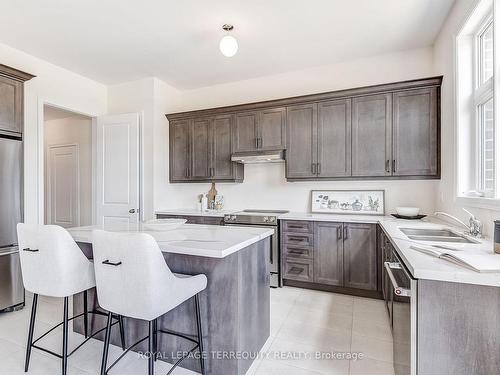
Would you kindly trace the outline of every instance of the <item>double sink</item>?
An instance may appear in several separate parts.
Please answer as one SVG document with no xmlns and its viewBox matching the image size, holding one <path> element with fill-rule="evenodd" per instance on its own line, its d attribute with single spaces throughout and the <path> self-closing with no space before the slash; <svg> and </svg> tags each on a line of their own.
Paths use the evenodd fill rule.
<svg viewBox="0 0 500 375">
<path fill-rule="evenodd" d="M 440 242 L 457 243 L 468 243 L 473 244 L 478 242 L 469 238 L 466 236 L 451 230 L 447 229 L 436 229 L 414 228 L 398 228 L 410 239 L 420 241 Z"/>
</svg>

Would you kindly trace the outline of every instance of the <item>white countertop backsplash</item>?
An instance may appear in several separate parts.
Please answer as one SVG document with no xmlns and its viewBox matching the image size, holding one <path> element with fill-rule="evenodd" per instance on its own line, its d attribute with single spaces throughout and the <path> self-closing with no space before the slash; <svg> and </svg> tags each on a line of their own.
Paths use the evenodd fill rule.
<svg viewBox="0 0 500 375">
<path fill-rule="evenodd" d="M 207 225 L 185 224 L 176 229 L 167 231 L 153 231 L 144 229 L 142 224 L 116 224 L 104 226 L 92 226 L 78 227 L 67 229 L 77 242 L 92 243 L 92 230 L 101 229 L 117 232 L 128 233 L 144 232 L 152 235 L 158 243 L 161 250 L 165 252 L 197 256 L 216 258 L 223 258 L 265 238 L 270 236 L 275 232 L 272 229 L 251 227 L 235 227 L 211 225 Z"/>
</svg>

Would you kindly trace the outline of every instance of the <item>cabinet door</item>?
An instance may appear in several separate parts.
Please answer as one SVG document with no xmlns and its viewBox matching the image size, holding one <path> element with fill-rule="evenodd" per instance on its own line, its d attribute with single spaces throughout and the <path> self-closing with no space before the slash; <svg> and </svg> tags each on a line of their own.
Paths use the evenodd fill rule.
<svg viewBox="0 0 500 375">
<path fill-rule="evenodd" d="M 210 162 L 209 158 L 210 138 L 209 134 L 211 127 L 211 119 L 206 118 L 204 119 L 194 119 L 192 125 L 191 170 L 190 178 L 195 180 L 200 179 L 208 179 L 210 176 Z"/>
<path fill-rule="evenodd" d="M 373 176 L 391 176 L 390 163 L 391 158 L 392 98 L 392 94 L 383 94 L 353 98 L 352 103 L 352 176 L 372 177 Z"/>
<path fill-rule="evenodd" d="M 251 151 L 256 150 L 257 146 L 257 128 L 259 113 L 257 112 L 244 112 L 240 113 L 237 113 L 235 117 L 234 145 L 234 152 L 240 152 Z"/>
<path fill-rule="evenodd" d="M 344 267 L 344 286 L 346 287 L 369 290 L 377 290 L 377 263 L 376 240 L 376 226 L 372 224 L 344 223 L 344 251 L 343 255 Z"/>
<path fill-rule="evenodd" d="M 318 104 L 318 133 L 317 137 L 318 151 L 318 162 L 317 171 L 318 177 L 339 177 L 350 176 L 351 172 L 351 99 L 343 99 Z"/>
<path fill-rule="evenodd" d="M 317 177 L 316 173 L 317 153 L 317 104 L 307 104 L 303 105 L 291 106 L 287 108 L 287 140 L 286 163 L 286 178 L 313 178 Z"/>
<path fill-rule="evenodd" d="M 234 178 L 234 164 L 231 160 L 232 146 L 231 148 L 232 130 L 232 116 L 224 116 L 216 117 L 213 122 L 211 134 L 212 138 L 211 143 L 211 167 L 212 169 L 210 174 L 212 179 L 230 179 Z"/>
<path fill-rule="evenodd" d="M 285 123 L 286 115 L 286 108 L 273 108 L 260 111 L 258 129 L 258 148 L 264 150 L 271 150 L 284 149 L 286 144 L 286 135 L 285 137 L 286 129 Z"/>
<path fill-rule="evenodd" d="M 315 222 L 314 233 L 314 282 L 323 284 L 343 286 L 343 260 L 342 223 L 322 222 Z"/>
<path fill-rule="evenodd" d="M 393 94 L 393 119 L 394 123 L 393 130 L 393 175 L 400 176 L 430 176 L 438 174 L 437 157 L 438 140 L 437 117 L 437 88 L 426 88 L 425 89 L 402 91 Z"/>
<path fill-rule="evenodd" d="M 15 80 L 0 76 L 0 130 L 4 131 L 20 133 L 22 132 L 23 115 L 23 83 Z"/>
<path fill-rule="evenodd" d="M 170 142 L 169 160 L 170 166 L 170 181 L 185 181 L 189 179 L 190 167 L 190 130 L 191 128 L 189 120 L 180 120 L 178 121 L 172 121 L 169 128 L 170 130 L 169 134 Z"/>
</svg>

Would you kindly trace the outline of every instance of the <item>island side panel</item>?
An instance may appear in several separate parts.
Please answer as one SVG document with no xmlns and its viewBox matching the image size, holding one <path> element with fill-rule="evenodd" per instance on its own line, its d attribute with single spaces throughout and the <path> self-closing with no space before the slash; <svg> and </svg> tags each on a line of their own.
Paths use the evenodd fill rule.
<svg viewBox="0 0 500 375">
<path fill-rule="evenodd" d="M 207 353 L 207 374 L 244 374 L 253 361 L 241 361 L 235 358 L 217 357 L 230 355 L 235 352 L 260 350 L 269 336 L 269 310 L 270 298 L 267 259 L 269 248 L 269 237 L 222 259 L 167 253 L 163 254 L 172 272 L 188 274 L 205 274 L 208 279 L 207 289 L 200 294 L 200 302 L 205 349 Z M 196 333 L 194 305 L 192 300 L 188 300 L 159 319 L 159 327 L 170 329 L 191 335 Z M 160 335 L 159 346 L 164 361 L 172 362 L 172 354 L 190 349 L 192 345 L 184 340 L 168 335 Z M 147 335 L 147 323 L 140 320 L 125 318 L 126 341 L 128 345 Z M 90 321 L 92 332 L 105 326 L 105 317 L 93 316 Z M 181 366 L 199 372 L 199 361 L 190 357 Z M 74 298 L 74 314 L 83 312 L 82 293 Z M 113 327 L 111 342 L 115 345 L 120 345 L 118 326 Z M 89 292 L 89 306 L 98 307 L 95 296 L 95 289 Z M 83 251 L 88 257 L 92 257 L 91 244 L 79 244 Z M 83 334 L 83 321 L 76 319 L 74 325 L 74 330 Z M 146 344 L 138 345 L 135 351 L 147 351 Z M 103 333 L 95 337 L 103 341 Z"/>
<path fill-rule="evenodd" d="M 257 354 L 264 345 L 270 334 L 270 276 L 269 269 L 270 237 L 255 244 L 255 249 L 249 251 L 241 252 L 238 260 L 240 269 L 238 281 L 239 311 L 239 350 L 243 353 L 252 355 Z M 238 360 L 239 374 L 245 374 L 253 362 L 254 357 L 248 357 L 250 358 Z"/>
<path fill-rule="evenodd" d="M 425 280 L 418 280 L 418 375 L 442 375 L 446 374 L 461 375 L 483 375 L 500 374 L 500 362 L 497 357 L 500 352 L 500 288 L 495 287 L 456 283 Z"/>
</svg>

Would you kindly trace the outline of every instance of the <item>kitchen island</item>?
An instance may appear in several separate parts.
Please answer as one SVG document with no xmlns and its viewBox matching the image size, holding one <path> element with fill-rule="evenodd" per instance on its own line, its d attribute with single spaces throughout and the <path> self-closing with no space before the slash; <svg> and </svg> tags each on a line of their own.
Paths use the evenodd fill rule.
<svg viewBox="0 0 500 375">
<path fill-rule="evenodd" d="M 92 258 L 92 230 L 99 229 L 121 232 L 145 232 L 151 234 L 157 241 L 172 272 L 184 274 L 205 274 L 208 279 L 207 288 L 200 295 L 200 299 L 207 374 L 245 374 L 255 357 L 270 335 L 270 298 L 268 260 L 272 229 L 231 227 L 186 224 L 177 229 L 169 231 L 150 231 L 141 224 L 126 224 L 122 225 L 98 226 L 71 228 L 69 231 L 87 257 Z M 195 313 L 192 301 L 187 301 L 157 320 L 160 329 L 169 329 L 189 335 L 195 335 L 196 331 Z M 159 339 L 159 348 L 161 359 L 172 363 L 176 361 L 178 353 L 189 350 L 192 344 L 174 336 L 161 335 Z M 136 319 L 125 318 L 126 344 L 130 345 L 147 335 L 147 323 Z M 91 316 L 89 328 L 94 331 L 105 326 L 105 319 L 100 316 Z M 195 358 L 187 358 L 180 366 L 199 372 L 199 361 Z M 74 297 L 74 315 L 83 312 L 83 294 Z M 89 307 L 98 307 L 94 289 L 89 294 Z M 112 333 L 112 344 L 120 345 L 119 329 L 115 328 Z M 82 321 L 74 320 L 74 332 L 84 333 Z M 133 350 L 146 352 L 148 347 L 144 344 L 138 346 Z M 103 334 L 96 337 L 103 340 Z"/>
</svg>

